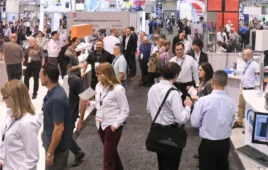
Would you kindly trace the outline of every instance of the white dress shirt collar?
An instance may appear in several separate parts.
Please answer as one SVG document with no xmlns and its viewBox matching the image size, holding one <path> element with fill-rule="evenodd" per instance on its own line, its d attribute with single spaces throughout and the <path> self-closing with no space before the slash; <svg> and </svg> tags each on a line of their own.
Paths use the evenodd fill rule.
<svg viewBox="0 0 268 170">
<path fill-rule="evenodd" d="M 210 93 L 213 94 L 221 94 L 225 95 L 226 94 L 225 91 L 221 90 L 214 90 Z"/>
</svg>

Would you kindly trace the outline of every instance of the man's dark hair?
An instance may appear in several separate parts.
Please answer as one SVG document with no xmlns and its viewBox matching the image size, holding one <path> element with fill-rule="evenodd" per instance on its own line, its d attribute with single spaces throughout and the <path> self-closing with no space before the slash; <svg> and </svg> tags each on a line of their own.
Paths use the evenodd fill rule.
<svg viewBox="0 0 268 170">
<path fill-rule="evenodd" d="M 131 26 L 128 28 L 132 31 L 135 31 L 135 28 L 132 26 Z"/>
<path fill-rule="evenodd" d="M 51 81 L 51 82 L 56 83 L 58 82 L 59 76 L 59 70 L 57 66 L 53 64 L 47 63 L 48 64 L 44 64 L 42 67 L 43 69 L 43 73 L 46 77 L 47 75 Z"/>
<path fill-rule="evenodd" d="M 100 39 L 97 39 L 95 43 L 100 42 L 103 44 L 105 43 Z"/>
<path fill-rule="evenodd" d="M 53 36 L 58 33 L 57 31 L 53 31 L 51 34 L 51 36 Z"/>
<path fill-rule="evenodd" d="M 166 40 L 166 38 L 165 34 L 159 34 L 159 38 L 161 38 L 165 40 Z"/>
<path fill-rule="evenodd" d="M 173 62 L 170 62 L 166 64 L 163 69 L 163 78 L 167 80 L 171 80 L 175 78 L 176 76 L 180 74 L 181 68 L 177 63 Z"/>
<path fill-rule="evenodd" d="M 184 50 L 185 48 L 185 47 L 183 43 L 179 42 L 177 42 L 174 47 L 176 49 L 177 46 L 182 46 Z"/>
<path fill-rule="evenodd" d="M 116 43 L 115 46 L 119 48 L 121 55 L 123 52 L 123 48 L 121 44 L 120 43 Z"/>
<path fill-rule="evenodd" d="M 226 72 L 222 70 L 217 70 L 219 71 L 214 72 L 213 76 L 213 80 L 216 85 L 221 86 L 223 87 L 227 85 L 228 76 Z"/>
<path fill-rule="evenodd" d="M 213 71 L 214 72 L 212 67 L 210 63 L 206 62 L 204 62 L 200 64 L 201 68 L 204 70 L 205 74 L 204 81 L 208 81 L 212 79 L 213 75 Z"/>
<path fill-rule="evenodd" d="M 203 47 L 203 43 L 201 39 L 198 38 L 194 40 L 192 44 L 193 45 L 197 45 L 201 50 Z"/>
</svg>

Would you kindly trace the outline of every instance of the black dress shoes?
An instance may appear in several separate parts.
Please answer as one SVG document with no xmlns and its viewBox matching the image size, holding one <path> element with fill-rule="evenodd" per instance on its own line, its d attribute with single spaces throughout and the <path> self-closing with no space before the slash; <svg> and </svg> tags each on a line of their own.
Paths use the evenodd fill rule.
<svg viewBox="0 0 268 170">
<path fill-rule="evenodd" d="M 36 99 L 37 95 L 34 95 L 33 94 L 32 99 Z"/>
<path fill-rule="evenodd" d="M 237 128 L 243 128 L 243 126 L 239 124 L 236 122 L 235 122 L 232 128 L 232 129 Z"/>
<path fill-rule="evenodd" d="M 83 151 L 79 151 L 78 154 L 76 154 L 75 158 L 72 164 L 72 167 L 76 167 L 76 166 L 80 165 L 80 162 L 81 164 L 83 157 L 84 159 L 85 153 Z"/>
</svg>

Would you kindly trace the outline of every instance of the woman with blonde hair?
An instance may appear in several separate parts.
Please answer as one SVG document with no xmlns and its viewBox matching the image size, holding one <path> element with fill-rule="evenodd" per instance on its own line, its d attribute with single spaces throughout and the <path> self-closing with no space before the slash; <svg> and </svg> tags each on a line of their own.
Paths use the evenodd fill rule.
<svg viewBox="0 0 268 170">
<path fill-rule="evenodd" d="M 31 101 L 28 91 L 27 87 L 21 81 L 17 80 L 13 80 L 8 82 L 1 88 L 1 92 L 2 96 L 7 108 L 7 112 L 5 121 L 1 131 L 2 137 L 2 143 L 0 146 L 0 164 L 4 170 L 36 170 L 39 157 L 39 149 L 37 136 L 40 128 L 42 120 L 41 118 L 42 116 L 35 113 L 35 109 Z"/>
<path fill-rule="evenodd" d="M 124 169 L 117 151 L 117 147 L 122 134 L 123 124 L 128 116 L 129 114 L 129 107 L 127 99 L 125 93 L 125 89 L 119 82 L 116 76 L 112 65 L 106 62 L 102 63 L 96 67 L 96 74 L 99 82 L 96 87 L 95 103 L 97 111 L 96 116 L 96 122 L 99 134 L 101 139 L 104 146 L 104 154 L 103 158 L 104 170 L 122 170 Z"/>
</svg>

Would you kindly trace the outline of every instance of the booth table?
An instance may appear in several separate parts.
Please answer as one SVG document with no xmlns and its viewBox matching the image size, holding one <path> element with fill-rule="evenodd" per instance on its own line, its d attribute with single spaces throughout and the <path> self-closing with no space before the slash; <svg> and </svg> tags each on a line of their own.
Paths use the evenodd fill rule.
<svg viewBox="0 0 268 170">
<path fill-rule="evenodd" d="M 254 112 L 258 112 L 267 113 L 268 115 L 268 111 L 264 108 L 265 102 L 264 94 L 261 95 L 263 96 L 257 96 L 257 94 L 255 90 L 244 90 L 243 93 L 244 98 L 246 102 L 245 122 L 245 134 L 244 139 L 245 145 L 249 145 L 254 148 L 268 155 L 268 147 L 267 145 L 257 144 L 251 142 L 252 140 L 253 127 L 254 119 Z M 259 167 L 259 165 L 255 162 L 251 160 L 248 160 L 254 164 Z"/>
<path fill-rule="evenodd" d="M 232 98 L 238 106 L 239 103 L 239 96 L 240 90 L 241 76 L 236 76 L 232 74 L 229 74 L 228 77 L 228 81 L 227 85 L 225 89 L 226 94 L 231 98 Z"/>
</svg>

